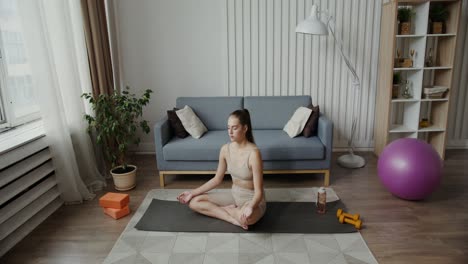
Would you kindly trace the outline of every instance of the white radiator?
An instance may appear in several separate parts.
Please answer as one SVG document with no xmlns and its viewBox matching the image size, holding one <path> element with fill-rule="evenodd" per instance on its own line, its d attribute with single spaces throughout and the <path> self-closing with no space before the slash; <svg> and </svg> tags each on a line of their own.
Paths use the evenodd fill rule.
<svg viewBox="0 0 468 264">
<path fill-rule="evenodd" d="M 57 186 L 51 156 L 44 136 L 1 154 L 0 155 L 0 256 L 2 256 L 63 204 Z"/>
</svg>

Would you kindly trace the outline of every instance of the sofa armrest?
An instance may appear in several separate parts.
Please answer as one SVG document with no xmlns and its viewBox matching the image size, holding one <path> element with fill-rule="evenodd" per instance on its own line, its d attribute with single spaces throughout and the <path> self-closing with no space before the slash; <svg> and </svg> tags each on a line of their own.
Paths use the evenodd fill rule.
<svg viewBox="0 0 468 264">
<path fill-rule="evenodd" d="M 322 114 L 321 114 L 319 118 L 318 125 L 318 136 L 322 143 L 325 147 L 325 158 L 329 167 L 330 167 L 331 163 L 331 158 L 333 146 L 333 124 L 331 120 L 330 120 Z"/>
<path fill-rule="evenodd" d="M 158 165 L 158 168 L 161 169 L 161 168 L 164 163 L 163 150 L 163 146 L 173 137 L 169 122 L 167 116 L 166 116 L 155 124 L 154 127 L 155 146 L 156 150 L 156 157 Z"/>
</svg>

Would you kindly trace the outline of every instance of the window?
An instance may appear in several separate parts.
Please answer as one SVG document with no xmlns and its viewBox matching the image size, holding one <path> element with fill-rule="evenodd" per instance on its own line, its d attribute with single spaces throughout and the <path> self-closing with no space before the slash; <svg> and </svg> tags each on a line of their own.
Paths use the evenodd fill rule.
<svg viewBox="0 0 468 264">
<path fill-rule="evenodd" d="M 36 100 L 37 96 L 37 91 L 33 84 L 29 62 L 23 36 L 23 31 L 16 0 L 0 0 L 0 132 L 6 128 L 14 127 L 39 118 L 39 106 Z"/>
</svg>

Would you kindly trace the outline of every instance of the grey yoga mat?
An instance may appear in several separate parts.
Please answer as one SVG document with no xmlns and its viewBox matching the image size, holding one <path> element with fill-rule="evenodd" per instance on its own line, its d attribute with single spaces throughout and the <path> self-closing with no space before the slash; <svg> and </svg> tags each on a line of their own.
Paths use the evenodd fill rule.
<svg viewBox="0 0 468 264">
<path fill-rule="evenodd" d="M 356 230 L 352 225 L 346 224 L 340 224 L 336 216 L 336 212 L 338 208 L 346 209 L 344 205 L 340 200 L 327 203 L 327 211 L 324 215 L 316 213 L 316 208 L 315 203 L 309 202 L 267 202 L 267 209 L 265 215 L 254 225 L 250 226 L 248 231 L 221 220 L 202 215 L 193 211 L 186 205 L 181 204 L 176 201 L 170 201 L 153 199 L 151 203 L 142 217 L 135 227 L 137 230 L 150 231 L 187 232 L 212 232 L 235 233 L 253 232 L 264 233 L 345 233 L 356 232 Z"/>
</svg>

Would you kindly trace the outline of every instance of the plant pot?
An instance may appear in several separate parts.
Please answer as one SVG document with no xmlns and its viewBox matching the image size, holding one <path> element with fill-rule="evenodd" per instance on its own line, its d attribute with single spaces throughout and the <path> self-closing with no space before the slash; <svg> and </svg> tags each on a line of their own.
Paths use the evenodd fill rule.
<svg viewBox="0 0 468 264">
<path fill-rule="evenodd" d="M 433 22 L 432 25 L 432 34 L 442 34 L 443 32 L 443 22 Z"/>
<path fill-rule="evenodd" d="M 400 25 L 400 34 L 403 35 L 410 35 L 411 33 L 411 23 L 409 22 L 401 22 Z"/>
<path fill-rule="evenodd" d="M 133 165 L 127 165 L 127 167 L 128 171 L 123 171 L 122 166 L 118 166 L 113 168 L 110 172 L 112 174 L 114 182 L 115 188 L 116 190 L 121 191 L 126 191 L 132 189 L 136 186 L 136 175 L 137 167 Z M 132 169 L 133 170 L 129 171 L 128 170 Z"/>
</svg>

